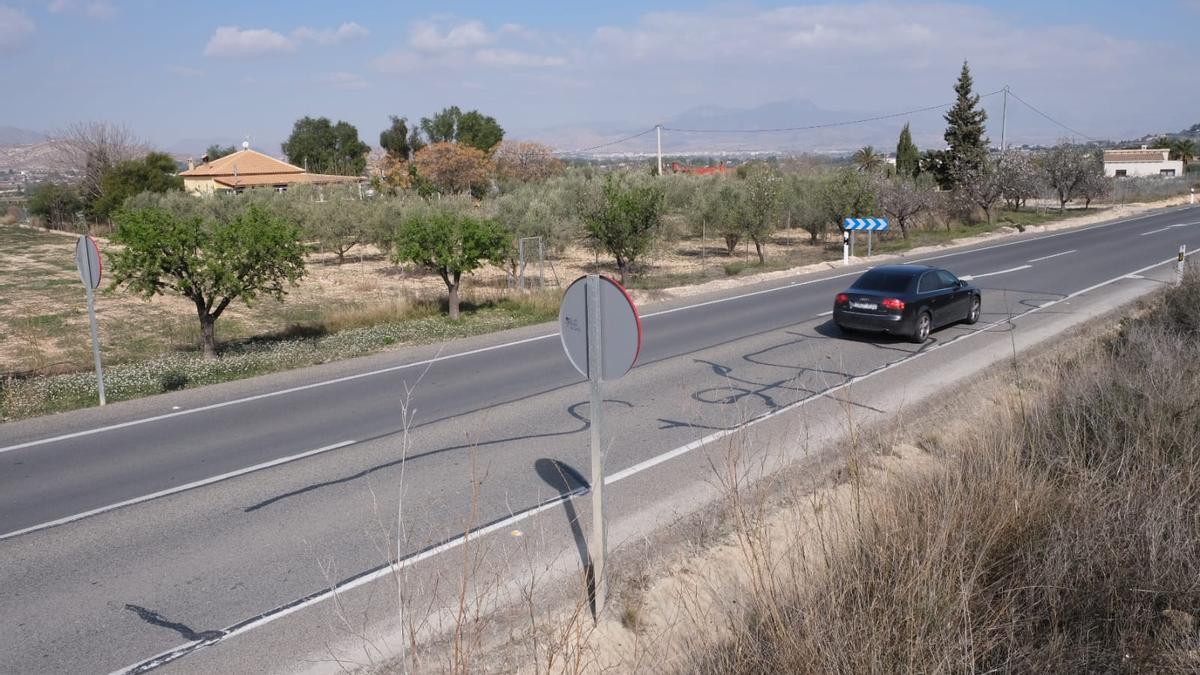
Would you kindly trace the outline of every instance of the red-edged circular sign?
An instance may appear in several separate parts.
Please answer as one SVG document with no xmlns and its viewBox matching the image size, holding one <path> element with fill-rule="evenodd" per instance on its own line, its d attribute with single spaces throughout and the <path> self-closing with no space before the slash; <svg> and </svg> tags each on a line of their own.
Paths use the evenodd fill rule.
<svg viewBox="0 0 1200 675">
<path fill-rule="evenodd" d="M 605 276 L 598 276 L 601 364 L 601 380 L 615 380 L 627 373 L 636 362 L 642 344 L 642 328 L 636 307 L 628 293 L 618 282 Z M 585 275 L 575 280 L 565 292 L 560 309 L 560 335 L 564 350 L 573 366 L 584 376 L 588 376 L 588 277 Z"/>
</svg>

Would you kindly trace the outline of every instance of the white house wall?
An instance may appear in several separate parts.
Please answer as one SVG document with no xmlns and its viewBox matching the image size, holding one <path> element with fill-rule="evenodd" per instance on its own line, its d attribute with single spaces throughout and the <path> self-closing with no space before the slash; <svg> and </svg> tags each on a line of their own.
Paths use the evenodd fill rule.
<svg viewBox="0 0 1200 675">
<path fill-rule="evenodd" d="M 1125 170 L 1127 177 L 1161 176 L 1161 170 L 1174 170 L 1176 177 L 1182 176 L 1184 172 L 1183 162 L 1179 160 L 1169 160 L 1160 162 L 1104 162 L 1105 175 L 1111 177 L 1116 175 L 1118 170 Z"/>
</svg>

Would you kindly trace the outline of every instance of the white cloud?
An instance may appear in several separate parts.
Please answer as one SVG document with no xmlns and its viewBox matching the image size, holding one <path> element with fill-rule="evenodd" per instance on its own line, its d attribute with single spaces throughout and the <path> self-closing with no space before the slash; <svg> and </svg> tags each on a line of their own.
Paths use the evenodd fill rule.
<svg viewBox="0 0 1200 675">
<path fill-rule="evenodd" d="M 415 23 L 411 28 L 407 44 L 387 52 L 374 61 L 374 67 L 383 72 L 403 73 L 424 69 L 462 68 L 472 64 L 496 68 L 549 68 L 566 66 L 568 61 L 565 57 L 538 53 L 525 48 L 530 43 L 542 43 L 541 37 L 535 32 L 516 23 L 507 23 L 492 31 L 482 21 L 470 20 L 447 25 L 445 21 L 423 20 Z"/>
<path fill-rule="evenodd" d="M 295 41 L 277 32 L 267 29 L 241 29 L 235 26 L 222 26 L 217 29 L 205 47 L 204 56 L 224 58 L 249 58 L 295 51 L 297 45 Z"/>
<path fill-rule="evenodd" d="M 431 21 L 419 21 L 412 27 L 409 43 L 412 49 L 425 52 L 443 52 L 483 46 L 495 41 L 495 36 L 489 32 L 484 24 L 478 21 L 469 21 L 450 28 L 443 33 L 437 24 Z"/>
<path fill-rule="evenodd" d="M 344 72 L 327 73 L 317 78 L 319 83 L 328 85 L 343 91 L 354 91 L 363 90 L 369 88 L 369 83 L 360 75 Z"/>
<path fill-rule="evenodd" d="M 365 37 L 370 34 L 367 29 L 355 22 L 348 22 L 340 25 L 337 29 L 317 30 L 305 27 L 298 28 L 292 32 L 292 37 L 296 40 L 302 42 L 311 41 L 321 45 L 335 45 Z"/>
<path fill-rule="evenodd" d="M 52 13 L 76 13 L 83 14 L 91 18 L 102 19 L 110 18 L 116 14 L 117 10 L 115 6 L 107 0 L 92 0 L 88 1 L 74 0 L 53 0 L 47 6 L 47 10 Z"/>
<path fill-rule="evenodd" d="M 532 68 L 561 67 L 566 65 L 566 59 L 555 56 L 548 56 L 508 49 L 494 49 L 490 48 L 476 51 L 473 60 L 482 65 L 497 67 L 528 67 Z"/>
<path fill-rule="evenodd" d="M 301 26 L 287 35 L 268 29 L 242 29 L 236 26 L 220 26 L 209 39 L 204 52 L 205 56 L 224 58 L 250 58 L 294 52 L 302 46 L 310 43 L 328 47 L 364 37 L 370 32 L 355 22 L 347 22 L 334 29 L 319 30 Z"/>
<path fill-rule="evenodd" d="M 23 46 L 28 38 L 35 30 L 35 24 L 23 11 L 4 5 L 0 5 L 0 54 L 15 52 Z"/>
</svg>

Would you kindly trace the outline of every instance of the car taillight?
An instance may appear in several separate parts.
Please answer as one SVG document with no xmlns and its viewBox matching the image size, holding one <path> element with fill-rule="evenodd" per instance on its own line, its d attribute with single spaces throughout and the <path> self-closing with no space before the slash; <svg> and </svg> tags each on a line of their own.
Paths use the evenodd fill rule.
<svg viewBox="0 0 1200 675">
<path fill-rule="evenodd" d="M 897 311 L 903 311 L 905 307 L 905 303 L 901 300 L 893 298 L 883 299 L 881 304 L 885 309 Z"/>
<path fill-rule="evenodd" d="M 848 295 L 844 293 L 839 293 L 836 297 L 835 302 L 840 305 L 845 304 L 849 301 Z"/>
</svg>

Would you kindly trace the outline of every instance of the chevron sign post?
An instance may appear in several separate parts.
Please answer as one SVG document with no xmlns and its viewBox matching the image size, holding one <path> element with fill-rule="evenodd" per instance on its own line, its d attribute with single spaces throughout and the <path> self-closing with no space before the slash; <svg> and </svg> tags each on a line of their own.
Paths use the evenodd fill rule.
<svg viewBox="0 0 1200 675">
<path fill-rule="evenodd" d="M 849 265 L 849 260 L 853 250 L 853 242 L 852 233 L 865 230 L 868 234 L 868 258 L 872 251 L 872 235 L 874 231 L 885 231 L 889 229 L 887 219 L 879 218 L 846 218 L 843 223 L 843 255 L 844 265 Z"/>
</svg>

